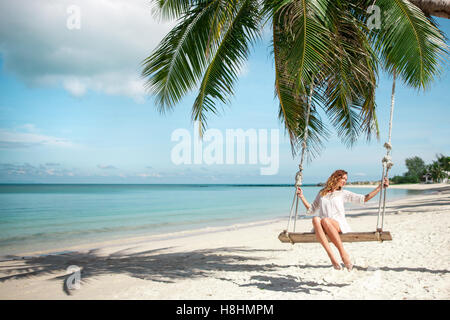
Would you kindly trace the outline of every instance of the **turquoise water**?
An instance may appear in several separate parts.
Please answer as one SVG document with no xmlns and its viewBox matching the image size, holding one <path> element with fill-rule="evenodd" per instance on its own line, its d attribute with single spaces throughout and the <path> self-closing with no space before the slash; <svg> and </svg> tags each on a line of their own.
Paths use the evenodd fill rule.
<svg viewBox="0 0 450 320">
<path fill-rule="evenodd" d="M 112 240 L 127 237 L 161 234 L 168 232 L 229 225 L 254 221 L 287 217 L 293 197 L 294 187 L 285 185 L 139 185 L 85 185 L 40 184 L 20 185 L 0 185 L 0 256 L 35 251 L 48 250 L 98 241 Z M 320 188 L 315 186 L 304 186 L 304 192 L 309 202 L 313 201 Z M 388 199 L 409 196 L 411 191 L 397 189 L 389 189 Z M 371 189 L 354 189 L 350 187 L 346 189 L 363 195 Z"/>
</svg>

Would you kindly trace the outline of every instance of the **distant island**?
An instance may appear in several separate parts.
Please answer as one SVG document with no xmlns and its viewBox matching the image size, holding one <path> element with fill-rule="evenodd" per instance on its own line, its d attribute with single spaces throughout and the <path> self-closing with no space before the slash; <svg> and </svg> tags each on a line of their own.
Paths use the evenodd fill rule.
<svg viewBox="0 0 450 320">
<path fill-rule="evenodd" d="M 375 180 L 377 181 L 359 181 L 351 182 L 347 182 L 347 185 L 378 185 L 380 182 L 380 180 Z"/>
<path fill-rule="evenodd" d="M 381 182 L 378 180 L 376 181 L 363 181 L 347 182 L 346 185 L 377 185 Z M 324 183 L 317 183 L 316 187 L 317 186 L 323 186 L 326 184 Z"/>
</svg>

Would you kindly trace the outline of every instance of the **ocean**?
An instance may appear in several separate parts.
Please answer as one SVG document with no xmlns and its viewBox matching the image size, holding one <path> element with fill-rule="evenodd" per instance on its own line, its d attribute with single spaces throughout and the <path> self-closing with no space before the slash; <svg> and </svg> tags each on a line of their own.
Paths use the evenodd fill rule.
<svg viewBox="0 0 450 320">
<path fill-rule="evenodd" d="M 89 243 L 196 229 L 224 226 L 271 219 L 288 218 L 295 187 L 287 185 L 174 185 L 76 184 L 2 184 L 0 188 L 0 256 L 15 255 L 26 252 L 44 251 Z M 389 189 L 388 199 L 400 198 L 420 193 L 420 191 Z M 321 188 L 317 186 L 304 186 L 304 194 L 311 203 Z M 353 188 L 349 186 L 345 189 L 365 195 L 370 189 Z M 305 213 L 304 207 L 300 206 L 300 212 Z M 378 201 L 376 196 L 371 202 Z"/>
</svg>

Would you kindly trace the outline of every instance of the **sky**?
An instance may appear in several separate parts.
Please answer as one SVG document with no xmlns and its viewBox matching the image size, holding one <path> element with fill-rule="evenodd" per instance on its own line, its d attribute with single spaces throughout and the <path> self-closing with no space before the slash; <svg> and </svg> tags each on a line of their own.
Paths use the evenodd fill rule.
<svg viewBox="0 0 450 320">
<path fill-rule="evenodd" d="M 148 0 L 72 0 L 68 1 L 42 0 L 0 0 L 0 183 L 141 183 L 292 184 L 298 169 L 299 157 L 292 157 L 289 140 L 278 118 L 278 103 L 274 96 L 274 69 L 270 48 L 270 32 L 264 31 L 262 39 L 253 48 L 249 59 L 241 71 L 230 105 L 219 106 L 220 114 L 208 116 L 209 141 L 204 141 L 201 149 L 191 117 L 191 108 L 196 95 L 195 91 L 186 96 L 171 112 L 160 114 L 155 106 L 154 97 L 144 89 L 144 80 L 140 76 L 142 62 L 171 28 L 175 22 L 158 21 L 152 14 Z M 450 75 L 448 60 L 440 76 L 426 92 L 418 92 L 397 81 L 392 139 L 392 157 L 394 164 L 390 176 L 406 172 L 405 159 L 419 155 L 428 165 L 440 154 L 450 155 L 449 128 Z M 392 79 L 381 73 L 376 94 L 377 111 L 381 138 L 366 141 L 363 137 L 351 148 L 344 146 L 333 130 L 321 153 L 304 165 L 304 183 L 322 183 L 335 169 L 344 169 L 349 172 L 349 181 L 378 180 L 381 174 L 381 160 L 386 152 L 382 145 L 387 141 Z M 248 153 L 253 146 L 259 145 L 252 161 L 249 155 L 239 163 L 226 148 L 227 132 L 250 132 L 254 139 L 245 147 Z M 446 35 L 450 35 L 450 20 L 437 18 L 437 22 Z"/>
</svg>

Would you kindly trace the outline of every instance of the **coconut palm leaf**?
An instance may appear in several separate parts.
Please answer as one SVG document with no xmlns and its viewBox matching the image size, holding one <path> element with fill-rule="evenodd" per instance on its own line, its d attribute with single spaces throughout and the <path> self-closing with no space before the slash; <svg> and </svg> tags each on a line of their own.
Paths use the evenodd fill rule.
<svg viewBox="0 0 450 320">
<path fill-rule="evenodd" d="M 156 96 L 156 104 L 161 112 L 171 109 L 184 95 L 195 87 L 208 63 L 205 53 L 210 43 L 208 26 L 212 24 L 217 7 L 221 2 L 217 0 L 215 1 L 205 1 L 186 12 L 178 25 L 171 30 L 168 34 L 160 43 L 153 53 L 143 61 L 143 67 L 142 76 L 147 78 L 146 87 Z"/>
<path fill-rule="evenodd" d="M 283 19 L 282 11 L 278 11 L 274 17 L 273 22 L 273 53 L 275 64 L 275 93 L 279 101 L 279 119 L 284 125 L 290 139 L 292 153 L 295 157 L 301 146 L 306 128 L 306 118 L 307 102 L 308 96 L 298 94 L 296 76 L 289 73 L 287 63 L 288 57 L 291 51 L 289 38 L 284 30 L 285 26 Z M 324 126 L 315 107 L 318 97 L 311 97 L 314 99 L 310 113 L 308 125 L 307 158 L 308 160 L 318 155 L 323 145 L 323 141 L 329 136 L 328 130 Z M 313 95 L 316 95 L 316 91 L 313 91 Z M 309 93 L 310 86 L 307 87 Z"/>
<path fill-rule="evenodd" d="M 354 18 L 355 9 L 352 3 L 336 0 L 327 12 L 331 38 L 333 44 L 330 48 L 329 68 L 326 75 L 326 81 L 323 87 L 323 94 L 326 100 L 325 105 L 325 110 L 343 142 L 349 146 L 353 145 L 361 134 L 365 134 L 369 140 L 373 132 L 378 136 L 375 112 L 375 95 L 377 71 L 376 57 L 363 31 L 365 25 Z"/>
<path fill-rule="evenodd" d="M 320 73 L 325 73 L 328 66 L 327 56 L 331 44 L 329 31 L 323 21 L 327 19 L 326 12 L 330 2 L 323 0 L 303 0 L 301 1 L 292 1 L 280 8 L 280 14 L 285 16 L 283 20 L 285 24 L 284 29 L 288 36 L 292 37 L 290 54 L 287 59 L 288 72 L 296 75 L 297 89 L 300 94 L 308 94 L 307 88 L 313 81 L 313 77 L 315 77 Z"/>
<path fill-rule="evenodd" d="M 445 43 L 443 34 L 438 29 L 430 19 L 428 19 L 420 9 L 410 2 L 406 0 L 376 0 L 375 4 L 380 7 L 383 19 L 379 30 L 374 27 L 370 35 L 373 41 L 375 49 L 382 60 L 384 66 L 391 75 L 395 69 L 404 82 L 408 85 L 415 88 L 427 88 L 440 72 L 439 66 L 448 56 L 448 49 Z"/>
<path fill-rule="evenodd" d="M 328 2 L 328 7 L 322 6 L 318 14 L 313 16 L 317 23 L 322 24 L 321 35 L 316 31 L 314 38 L 322 37 L 327 46 L 322 52 L 321 61 L 317 60 L 317 65 L 314 83 L 315 88 L 312 98 L 315 106 L 322 106 L 344 142 L 351 146 L 363 132 L 369 139 L 374 129 L 378 136 L 375 113 L 376 66 L 374 53 L 360 28 L 365 27 L 351 15 L 351 10 L 342 7 L 350 5 L 345 1 Z M 293 3 L 284 1 L 285 7 L 279 6 L 273 18 L 273 46 L 276 74 L 275 81 L 276 93 L 280 101 L 280 109 L 279 116 L 283 121 L 290 138 L 294 156 L 303 137 L 304 124 L 307 95 L 310 85 L 306 91 L 296 88 L 298 72 L 289 68 L 289 58 L 297 62 L 298 57 L 293 54 L 296 49 L 295 45 L 300 39 L 289 35 L 295 33 L 295 21 L 302 24 L 303 18 L 299 15 L 294 19 L 290 16 L 296 14 Z M 318 117 L 313 114 L 311 123 L 315 128 L 310 128 L 310 139 L 318 152 L 322 141 L 328 134 Z M 305 36 L 301 41 L 308 43 L 309 39 Z M 327 19 L 322 16 L 325 10 Z"/>
<path fill-rule="evenodd" d="M 158 17 L 169 20 L 178 19 L 193 7 L 206 2 L 211 2 L 206 0 L 151 0 L 152 8 L 152 12 Z"/>
<path fill-rule="evenodd" d="M 295 107 L 291 106 L 285 109 L 279 104 L 279 120 L 284 124 L 290 139 L 292 155 L 295 157 L 301 149 L 306 129 L 308 130 L 308 137 L 306 143 L 306 151 L 308 162 L 319 155 L 323 147 L 324 143 L 330 135 L 329 130 L 325 127 L 317 109 L 316 105 L 312 103 L 312 105 L 309 116 L 308 126 L 306 126 L 306 114 L 308 106 L 306 99 L 299 97 L 295 103 Z"/>
<path fill-rule="evenodd" d="M 201 123 L 200 130 L 204 130 L 206 126 L 206 114 L 209 112 L 216 113 L 216 102 L 218 101 L 225 104 L 229 102 L 229 98 L 234 94 L 234 84 L 238 77 L 239 71 L 249 54 L 250 47 L 260 35 L 260 16 L 258 2 L 257 0 L 247 0 L 243 1 L 235 1 L 232 6 L 227 6 L 227 22 L 222 24 L 222 35 L 218 44 L 212 53 L 211 60 L 205 71 L 200 85 L 199 92 L 195 100 L 192 110 L 192 119 Z"/>
</svg>

